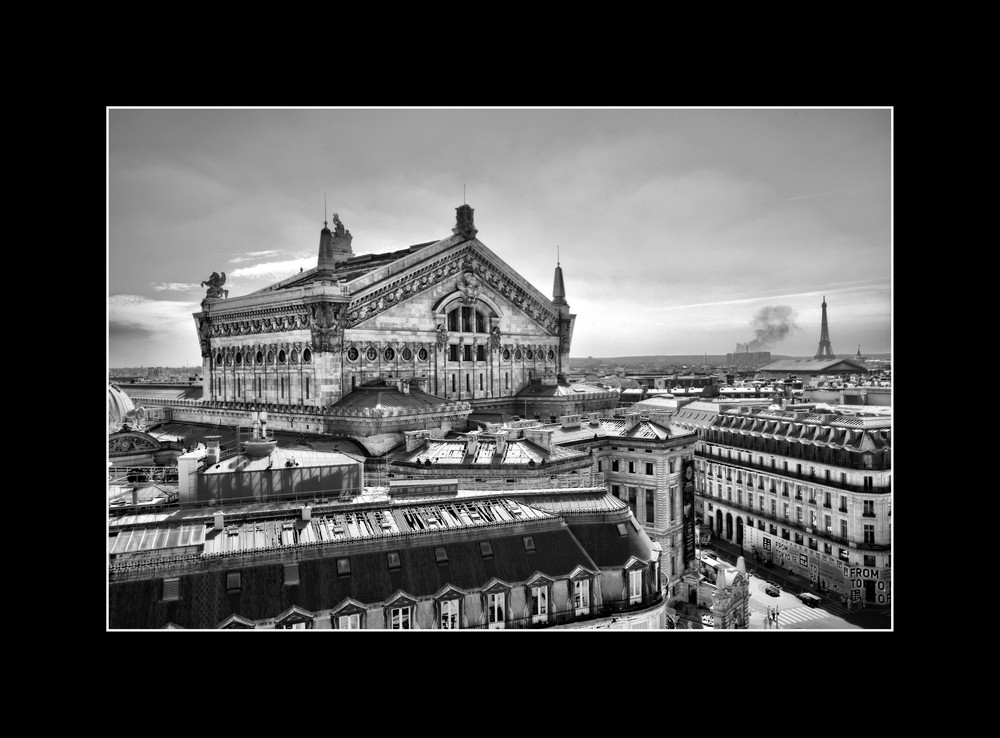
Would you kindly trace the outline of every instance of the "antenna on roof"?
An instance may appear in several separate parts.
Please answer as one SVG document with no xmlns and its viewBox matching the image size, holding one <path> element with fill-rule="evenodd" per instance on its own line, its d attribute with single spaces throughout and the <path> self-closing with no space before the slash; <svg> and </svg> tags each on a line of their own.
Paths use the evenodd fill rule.
<svg viewBox="0 0 1000 738">
<path fill-rule="evenodd" d="M 557 266 L 560 266 L 559 246 L 558 244 L 557 246 Z"/>
<path fill-rule="evenodd" d="M 466 186 L 467 185 L 463 184 L 463 204 L 467 204 L 466 201 Z"/>
<path fill-rule="evenodd" d="M 324 193 L 324 227 L 328 226 L 327 225 L 327 202 L 326 193 Z"/>
</svg>

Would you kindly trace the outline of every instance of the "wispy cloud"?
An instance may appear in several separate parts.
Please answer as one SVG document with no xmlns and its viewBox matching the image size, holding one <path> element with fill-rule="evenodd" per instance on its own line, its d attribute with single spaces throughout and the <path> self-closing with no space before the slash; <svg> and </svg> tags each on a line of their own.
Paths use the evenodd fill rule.
<svg viewBox="0 0 1000 738">
<path fill-rule="evenodd" d="M 151 283 L 153 289 L 157 292 L 171 291 L 174 292 L 185 292 L 200 289 L 200 283 L 195 283 L 162 282 L 160 283 Z"/>
<path fill-rule="evenodd" d="M 195 301 L 180 301 L 152 299 L 137 295 L 119 294 L 108 297 L 108 321 L 123 325 L 154 328 L 177 327 L 182 326 L 194 335 L 193 313 L 199 311 L 199 303 Z"/>
<path fill-rule="evenodd" d="M 788 202 L 814 198 L 860 191 L 882 186 L 887 183 L 876 183 L 870 184 L 824 192 L 801 196 L 794 197 L 785 199 Z"/>
<path fill-rule="evenodd" d="M 260 263 L 250 266 L 237 268 L 229 275 L 232 277 L 248 279 L 274 279 L 278 280 L 292 276 L 302 269 L 312 268 L 315 264 L 315 260 L 311 257 L 306 257 L 281 261 Z"/>
<path fill-rule="evenodd" d="M 199 353 L 195 324 L 192 314 L 199 310 L 199 302 L 154 299 L 132 294 L 118 294 L 108 297 L 108 335 L 110 343 L 109 360 L 113 366 L 148 364 L 176 365 L 199 362 Z"/>
<path fill-rule="evenodd" d="M 244 255 L 234 257 L 230 259 L 230 262 L 234 264 L 241 264 L 251 262 L 263 257 L 269 257 L 277 255 L 282 252 L 278 250 L 263 250 L 265 251 L 248 252 Z"/>
<path fill-rule="evenodd" d="M 735 299 L 648 308 L 643 312 L 658 312 L 706 307 L 747 304 L 778 298 L 792 300 L 796 299 L 861 291 L 880 290 L 889 290 L 890 286 L 886 280 L 881 284 L 872 284 L 865 286 L 848 287 L 837 289 L 823 289 L 795 292 L 781 292 L 777 294 L 765 295 Z"/>
</svg>

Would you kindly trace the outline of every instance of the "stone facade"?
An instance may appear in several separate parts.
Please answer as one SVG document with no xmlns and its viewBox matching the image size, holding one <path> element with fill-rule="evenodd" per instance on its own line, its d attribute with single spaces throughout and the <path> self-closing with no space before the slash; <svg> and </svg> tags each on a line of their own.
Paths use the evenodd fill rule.
<svg viewBox="0 0 1000 738">
<path fill-rule="evenodd" d="M 512 398 L 536 377 L 561 374 L 568 365 L 574 316 L 563 298 L 559 306 L 525 281 L 473 235 L 472 209 L 462 206 L 458 215 L 459 231 L 448 238 L 384 257 L 355 257 L 335 248 L 339 237 L 323 228 L 319 267 L 254 293 L 239 297 L 206 296 L 200 312 L 194 314 L 200 342 L 205 380 L 204 399 L 223 403 L 261 403 L 329 407 L 363 383 L 399 377 L 420 379 L 428 393 L 453 401 Z"/>
</svg>

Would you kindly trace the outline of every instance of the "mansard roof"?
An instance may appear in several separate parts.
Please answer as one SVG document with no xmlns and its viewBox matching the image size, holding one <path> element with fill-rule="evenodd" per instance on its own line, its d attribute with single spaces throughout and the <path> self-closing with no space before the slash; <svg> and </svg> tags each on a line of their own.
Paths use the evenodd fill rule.
<svg viewBox="0 0 1000 738">
<path fill-rule="evenodd" d="M 466 591 L 479 590 L 494 579 L 514 585 L 524 584 L 539 570 L 553 577 L 565 577 L 578 568 L 594 571 L 598 568 L 568 527 L 511 532 L 510 528 L 486 527 L 475 539 L 465 536 L 460 540 L 435 540 L 416 545 L 388 542 L 377 549 L 345 550 L 320 558 L 299 560 L 299 585 L 283 586 L 282 563 L 276 562 L 241 567 L 241 592 L 227 593 L 225 567 L 209 571 L 194 571 L 180 579 L 180 599 L 161 603 L 159 579 L 148 579 L 113 582 L 109 594 L 109 611 L 111 628 L 135 628 L 158 627 L 169 620 L 189 628 L 210 628 L 234 613 L 252 621 L 273 618 L 294 607 L 311 612 L 331 609 L 348 598 L 369 605 L 383 605 L 401 590 L 414 598 L 431 598 L 450 585 Z M 388 569 L 386 553 L 391 550 L 399 554 L 400 568 Z M 339 558 L 350 558 L 350 575 L 339 574 L 337 564 Z M 489 541 L 494 555 L 484 559 L 478 542 Z M 447 563 L 439 563 L 434 549 L 444 545 L 447 551 Z M 526 533 L 532 536 L 535 549 L 527 551 L 523 539 Z"/>
<path fill-rule="evenodd" d="M 792 441 L 797 443 L 859 451 L 879 452 L 891 449 L 891 419 L 884 417 L 855 417 L 832 414 L 792 412 L 767 410 L 750 415 L 735 411 L 726 412 L 718 416 L 709 427 L 714 430 L 721 430 L 750 436 Z"/>
</svg>

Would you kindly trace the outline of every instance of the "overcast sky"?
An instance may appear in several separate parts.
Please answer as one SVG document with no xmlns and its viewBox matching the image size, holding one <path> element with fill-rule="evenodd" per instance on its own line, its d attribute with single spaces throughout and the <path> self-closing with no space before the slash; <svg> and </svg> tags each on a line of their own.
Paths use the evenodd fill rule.
<svg viewBox="0 0 1000 738">
<path fill-rule="evenodd" d="M 811 356 L 818 346 L 823 295 L 827 297 L 831 345 L 837 354 L 888 352 L 891 347 L 891 111 L 886 109 L 772 110 L 108 110 L 108 366 L 200 365 L 193 317 L 206 290 L 198 285 L 215 271 L 226 272 L 230 296 L 242 295 L 316 265 L 325 201 L 352 233 L 354 253 L 387 251 L 450 236 L 465 185 L 481 241 L 550 298 L 558 244 L 568 300 L 577 317 L 572 356 L 725 353 L 754 338 L 753 316 L 768 306 L 789 306 L 797 326 L 768 347 L 772 353 Z"/>
</svg>

